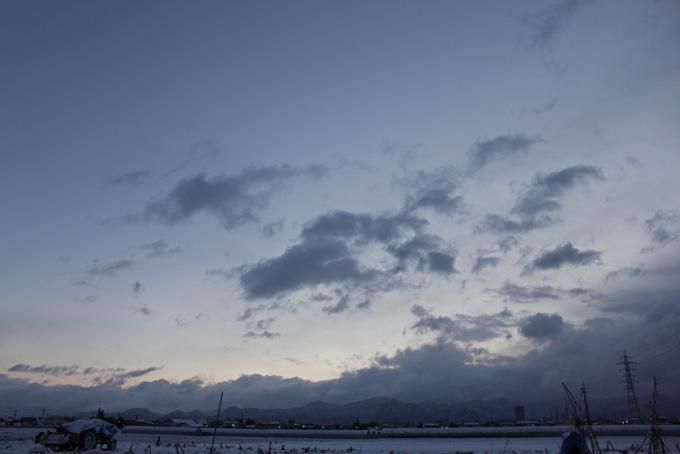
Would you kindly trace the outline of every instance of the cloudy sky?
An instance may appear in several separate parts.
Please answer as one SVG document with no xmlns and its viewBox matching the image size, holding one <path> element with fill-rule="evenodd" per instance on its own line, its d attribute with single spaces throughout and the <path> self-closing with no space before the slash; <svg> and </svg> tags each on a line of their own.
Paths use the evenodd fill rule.
<svg viewBox="0 0 680 454">
<path fill-rule="evenodd" d="M 641 388 L 656 374 L 663 386 L 680 380 L 677 356 L 680 351 L 680 73 L 680 3 L 673 1 L 497 1 L 199 2 L 10 1 L 0 2 L 0 191 L 0 393 L 3 409 L 18 406 L 76 408 L 145 406 L 158 410 L 212 406 L 219 390 L 234 405 L 291 406 L 318 400 L 341 402 L 385 395 L 416 402 L 428 399 L 453 402 L 476 398 L 556 398 L 562 380 L 587 383 L 600 395 L 625 396 L 616 364 L 625 349 L 637 360 Z"/>
</svg>

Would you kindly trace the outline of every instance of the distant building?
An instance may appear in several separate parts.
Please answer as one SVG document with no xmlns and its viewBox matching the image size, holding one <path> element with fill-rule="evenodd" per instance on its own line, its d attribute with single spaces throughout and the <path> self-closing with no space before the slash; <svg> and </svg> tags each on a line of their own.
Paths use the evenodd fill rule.
<svg viewBox="0 0 680 454">
<path fill-rule="evenodd" d="M 526 419 L 524 406 L 520 405 L 516 406 L 515 405 L 514 411 L 515 417 L 515 421 L 525 421 Z"/>
</svg>

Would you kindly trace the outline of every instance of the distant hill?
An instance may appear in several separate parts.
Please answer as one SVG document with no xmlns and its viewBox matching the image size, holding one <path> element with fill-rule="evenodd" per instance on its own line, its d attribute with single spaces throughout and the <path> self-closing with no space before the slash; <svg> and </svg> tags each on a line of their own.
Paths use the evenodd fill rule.
<svg viewBox="0 0 680 454">
<path fill-rule="evenodd" d="M 222 410 L 219 418 L 223 421 L 235 421 L 241 418 L 253 420 L 260 423 L 278 422 L 285 423 L 292 421 L 299 424 L 319 424 L 326 425 L 335 424 L 350 425 L 358 421 L 363 423 L 374 422 L 384 424 L 407 425 L 417 425 L 418 423 L 483 422 L 491 420 L 514 420 L 514 408 L 518 405 L 524 405 L 527 419 L 554 418 L 556 412 L 564 412 L 564 408 L 547 403 L 510 401 L 506 399 L 476 400 L 453 404 L 432 402 L 409 403 L 386 397 L 377 397 L 344 404 L 338 404 L 319 401 L 310 403 L 303 406 L 283 409 L 279 408 L 270 409 L 244 408 L 232 406 Z M 215 416 L 215 411 L 183 411 L 179 410 L 166 414 L 155 413 L 146 408 L 134 408 L 115 414 L 131 420 L 137 419 L 146 421 L 175 419 L 212 420 Z M 623 417 L 626 413 L 626 401 L 621 399 L 592 401 L 591 408 L 595 418 L 612 418 Z M 671 417 L 677 417 L 680 406 L 680 397 L 667 397 L 659 404 L 660 414 Z M 640 408 L 646 408 L 645 402 L 640 401 Z"/>
</svg>

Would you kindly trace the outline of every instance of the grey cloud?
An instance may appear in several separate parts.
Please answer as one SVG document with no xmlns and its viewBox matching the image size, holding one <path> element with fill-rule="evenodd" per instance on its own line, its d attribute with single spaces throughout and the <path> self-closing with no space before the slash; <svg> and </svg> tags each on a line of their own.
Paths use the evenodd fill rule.
<svg viewBox="0 0 680 454">
<path fill-rule="evenodd" d="M 558 210 L 561 206 L 558 199 L 563 195 L 565 191 L 572 188 L 578 184 L 582 184 L 592 180 L 603 180 L 604 178 L 602 170 L 596 167 L 584 165 L 578 165 L 550 173 L 546 175 L 539 174 L 533 181 L 527 190 L 520 198 L 513 209 L 513 213 L 523 216 L 535 216 L 539 214 Z"/>
<path fill-rule="evenodd" d="M 491 256 L 478 256 L 476 259 L 471 271 L 475 274 L 479 273 L 483 270 L 487 268 L 495 268 L 499 264 L 501 260 L 499 257 Z"/>
<path fill-rule="evenodd" d="M 553 340 L 559 336 L 563 331 L 565 327 L 565 323 L 562 317 L 558 314 L 538 313 L 520 320 L 520 333 L 529 339 L 539 341 Z"/>
<path fill-rule="evenodd" d="M 522 303 L 532 303 L 548 299 L 555 300 L 560 298 L 557 291 L 552 287 L 548 286 L 532 287 L 523 286 L 507 282 L 506 282 L 501 289 L 495 290 L 498 294 L 507 298 L 512 301 Z"/>
<path fill-rule="evenodd" d="M 470 161 L 469 174 L 477 172 L 490 163 L 494 161 L 507 158 L 514 155 L 527 153 L 531 147 L 544 140 L 539 137 L 529 137 L 523 134 L 511 135 L 500 136 L 487 140 L 480 140 L 475 143 L 470 154 Z"/>
<path fill-rule="evenodd" d="M 450 216 L 463 213 L 465 209 L 464 199 L 462 195 L 456 194 L 460 178 L 453 167 L 441 167 L 428 171 L 420 170 L 406 178 L 397 181 L 396 185 L 407 190 L 409 194 L 406 198 L 403 211 L 407 213 L 422 209 L 430 209 L 436 212 Z"/>
<path fill-rule="evenodd" d="M 509 335 L 508 328 L 515 324 L 512 314 L 506 310 L 496 314 L 472 316 L 459 314 L 453 318 L 446 316 L 435 316 L 423 307 L 419 305 L 414 305 L 411 310 L 418 319 L 411 327 L 419 334 L 430 332 L 436 333 L 440 342 L 449 341 L 458 341 L 462 342 L 483 341 Z"/>
<path fill-rule="evenodd" d="M 508 236 L 497 241 L 498 246 L 498 250 L 503 253 L 507 253 L 514 247 L 519 245 L 519 241 L 513 236 Z"/>
<path fill-rule="evenodd" d="M 98 373 L 118 373 L 125 372 L 125 368 L 107 368 L 103 369 L 94 367 L 87 367 L 82 370 L 82 374 L 85 375 L 90 375 Z"/>
<path fill-rule="evenodd" d="M 535 258 L 528 267 L 525 268 L 525 272 L 530 272 L 536 270 L 551 270 L 558 269 L 565 265 L 580 266 L 588 265 L 599 261 L 603 252 L 594 250 L 580 250 L 575 247 L 569 242 L 562 245 L 558 246 L 553 250 L 549 250 L 542 253 Z"/>
<path fill-rule="evenodd" d="M 143 289 L 142 285 L 139 281 L 135 281 L 132 285 L 132 290 L 134 295 L 138 295 Z"/>
<path fill-rule="evenodd" d="M 244 321 L 248 321 L 257 314 L 263 312 L 284 311 L 290 313 L 297 313 L 297 305 L 287 301 L 281 300 L 277 300 L 267 304 L 249 305 L 242 313 L 237 316 L 237 320 L 242 322 Z"/>
<path fill-rule="evenodd" d="M 83 304 L 91 304 L 95 303 L 98 299 L 96 295 L 86 295 L 88 296 L 80 297 L 74 297 L 72 301 Z"/>
<path fill-rule="evenodd" d="M 335 211 L 318 217 L 304 227 L 301 236 L 306 239 L 325 238 L 334 238 L 358 241 L 360 243 L 375 241 L 383 243 L 388 243 L 402 237 L 406 231 L 419 231 L 427 222 L 412 215 L 401 213 L 394 215 L 373 215 L 365 213 L 354 213 L 343 211 Z"/>
<path fill-rule="evenodd" d="M 205 272 L 205 275 L 211 277 L 218 277 L 224 279 L 229 279 L 235 275 L 235 271 L 231 270 L 219 269 L 210 269 Z"/>
<path fill-rule="evenodd" d="M 161 239 L 156 241 L 144 244 L 139 247 L 139 249 L 147 254 L 146 258 L 162 257 L 176 254 L 182 251 L 180 247 L 175 247 L 171 248 L 165 240 Z"/>
<path fill-rule="evenodd" d="M 430 208 L 436 211 L 450 215 L 461 212 L 464 207 L 463 196 L 455 196 L 448 190 L 440 188 L 434 188 L 417 195 L 414 199 L 410 200 L 407 205 L 407 210 L 414 210 L 424 208 Z"/>
<path fill-rule="evenodd" d="M 176 173 L 182 171 L 199 163 L 215 159 L 220 153 L 219 147 L 215 142 L 205 139 L 197 142 L 192 145 L 188 154 L 188 157 L 182 162 L 165 173 L 165 177 Z"/>
<path fill-rule="evenodd" d="M 71 376 L 79 373 L 79 366 L 75 365 L 67 366 L 52 366 L 44 364 L 39 366 L 33 366 L 26 364 L 21 364 L 21 363 L 13 366 L 8 369 L 9 372 L 28 374 L 46 375 L 58 377 L 59 376 Z"/>
<path fill-rule="evenodd" d="M 418 270 L 428 270 L 434 272 L 445 274 L 450 274 L 455 272 L 454 264 L 456 257 L 452 254 L 440 252 L 441 244 L 441 239 L 433 235 L 421 234 L 417 234 L 416 236 L 400 244 L 392 244 L 387 249 L 398 261 L 398 265 L 395 271 L 405 271 L 408 267 L 408 263 L 415 263 Z"/>
<path fill-rule="evenodd" d="M 117 375 L 117 377 L 123 379 L 136 378 L 144 376 L 161 370 L 163 368 L 156 366 L 152 366 L 147 368 L 128 371 Z"/>
<path fill-rule="evenodd" d="M 133 171 L 116 176 L 107 178 L 105 181 L 105 184 L 110 187 L 133 186 L 138 186 L 143 184 L 147 182 L 151 172 L 147 169 Z"/>
<path fill-rule="evenodd" d="M 642 168 L 643 164 L 641 160 L 637 157 L 633 155 L 627 155 L 625 158 L 626 163 L 630 166 L 636 168 Z"/>
<path fill-rule="evenodd" d="M 563 0 L 545 7 L 534 13 L 528 14 L 519 19 L 521 25 L 530 29 L 532 44 L 535 46 L 545 46 L 549 44 L 559 32 L 565 28 L 573 18 L 574 15 L 585 6 L 591 3 L 593 0 Z"/>
<path fill-rule="evenodd" d="M 531 113 L 535 115 L 538 115 L 549 112 L 553 110 L 558 106 L 558 102 L 557 98 L 552 99 L 541 106 L 537 108 L 531 109 L 530 112 Z"/>
<path fill-rule="evenodd" d="M 276 319 L 273 317 L 267 317 L 269 318 L 260 319 L 256 321 L 247 323 L 249 324 L 247 325 L 257 332 L 263 332 L 268 330 L 272 325 Z"/>
<path fill-rule="evenodd" d="M 367 298 L 362 301 L 356 304 L 356 306 L 355 306 L 357 310 L 369 310 L 372 305 L 372 301 L 369 299 Z"/>
<path fill-rule="evenodd" d="M 269 205 L 270 199 L 285 181 L 301 176 L 321 178 L 327 170 L 323 166 L 314 165 L 301 169 L 286 165 L 265 167 L 247 168 L 237 175 L 208 178 L 202 174 L 182 180 L 164 198 L 148 203 L 141 218 L 150 221 L 159 221 L 169 224 L 176 224 L 187 220 L 200 212 L 206 212 L 215 215 L 226 229 L 233 229 L 246 223 L 258 220 L 258 213 Z"/>
<path fill-rule="evenodd" d="M 520 303 L 533 303 L 545 300 L 556 300 L 564 297 L 571 298 L 577 298 L 588 301 L 599 296 L 592 289 L 578 288 L 561 289 L 550 286 L 524 286 L 508 282 L 506 282 L 503 287 L 494 291 L 501 296 L 505 297 L 509 301 Z"/>
<path fill-rule="evenodd" d="M 262 261 L 253 266 L 246 267 L 239 279 L 247 299 L 269 298 L 305 287 L 341 283 L 356 283 L 369 281 L 375 278 L 375 272 L 363 269 L 357 261 L 352 257 L 349 249 L 345 243 L 330 239 L 317 239 L 304 242 L 289 248 L 279 257 Z"/>
<path fill-rule="evenodd" d="M 283 230 L 284 226 L 284 220 L 279 220 L 275 221 L 269 222 L 260 227 L 260 230 L 263 236 L 268 237 L 272 237 Z"/>
<path fill-rule="evenodd" d="M 324 306 L 322 310 L 329 315 L 332 315 L 344 312 L 349 309 L 350 305 L 349 304 L 349 298 L 347 295 L 343 295 L 338 301 L 335 305 Z"/>
<path fill-rule="evenodd" d="M 280 333 L 268 331 L 259 331 L 259 332 L 251 330 L 245 333 L 242 337 L 248 339 L 268 339 L 270 340 L 280 336 Z"/>
<path fill-rule="evenodd" d="M 106 263 L 102 263 L 98 260 L 95 260 L 94 265 L 88 270 L 87 277 L 116 277 L 121 272 L 134 268 L 135 264 L 134 260 L 128 259 L 121 259 Z"/>
<path fill-rule="evenodd" d="M 623 277 L 629 278 L 633 278 L 641 276 L 645 274 L 646 270 L 641 266 L 637 266 L 635 267 L 624 267 L 608 273 L 605 277 L 605 282 L 616 280 Z"/>
<path fill-rule="evenodd" d="M 645 221 L 645 225 L 655 244 L 664 245 L 677 241 L 680 236 L 680 212 L 660 210 L 656 212 L 654 216 Z"/>
<path fill-rule="evenodd" d="M 566 191 L 578 185 L 593 181 L 603 181 L 604 177 L 602 170 L 596 167 L 584 165 L 577 165 L 547 174 L 538 174 L 531 183 L 520 195 L 511 212 L 516 218 L 492 214 L 487 214 L 478 230 L 502 233 L 525 233 L 531 230 L 547 227 L 555 223 L 558 219 L 554 217 L 553 213 L 561 209 L 560 199 Z"/>
<path fill-rule="evenodd" d="M 95 383 L 108 386 L 121 386 L 127 383 L 127 381 L 131 379 L 143 377 L 163 369 L 163 367 L 153 366 L 147 368 L 134 370 L 116 369 L 104 369 L 96 370 L 91 373 L 104 373 L 94 378 Z"/>
<path fill-rule="evenodd" d="M 502 233 L 507 233 L 516 234 L 525 233 L 532 230 L 546 227 L 554 223 L 553 219 L 549 217 L 542 217 L 541 219 L 531 218 L 532 217 L 517 220 L 504 216 L 493 214 L 487 214 L 479 228 L 480 231 L 488 231 Z"/>
<path fill-rule="evenodd" d="M 133 312 L 146 316 L 150 316 L 152 312 L 151 311 L 146 305 L 142 305 L 140 306 L 132 306 L 131 309 Z"/>
</svg>

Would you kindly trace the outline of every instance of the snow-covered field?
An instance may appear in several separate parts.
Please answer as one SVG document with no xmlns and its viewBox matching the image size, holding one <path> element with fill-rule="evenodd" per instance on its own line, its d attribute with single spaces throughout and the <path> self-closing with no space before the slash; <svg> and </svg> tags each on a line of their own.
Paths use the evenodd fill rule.
<svg viewBox="0 0 680 454">
<path fill-rule="evenodd" d="M 235 437 L 217 436 L 215 444 L 216 454 L 257 454 L 259 449 L 267 453 L 271 447 L 271 452 L 277 454 L 334 453 L 387 454 L 440 454 L 462 452 L 472 452 L 480 454 L 554 454 L 559 452 L 561 439 L 556 437 L 534 438 L 513 438 L 417 439 L 334 439 L 292 438 L 278 439 L 274 437 L 263 438 L 253 437 Z M 208 454 L 210 447 L 210 437 L 185 435 L 161 435 L 161 446 L 156 446 L 156 434 L 133 434 L 119 433 L 116 437 L 118 445 L 117 454 Z M 34 447 L 33 438 L 40 429 L 11 429 L 0 428 L 0 454 L 28 454 Z M 603 447 L 608 439 L 616 448 L 625 449 L 641 442 L 642 437 L 616 436 L 600 438 L 600 442 Z M 665 439 L 671 453 L 680 454 L 680 437 L 669 437 Z M 107 454 L 111 451 L 91 450 L 90 454 Z"/>
</svg>

